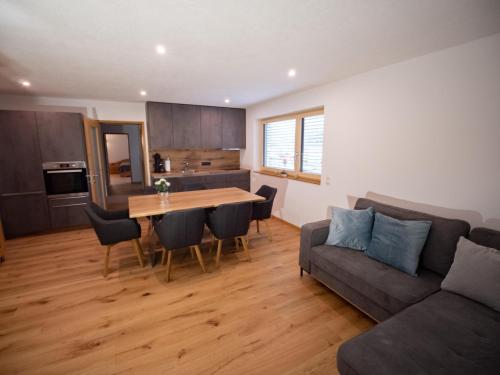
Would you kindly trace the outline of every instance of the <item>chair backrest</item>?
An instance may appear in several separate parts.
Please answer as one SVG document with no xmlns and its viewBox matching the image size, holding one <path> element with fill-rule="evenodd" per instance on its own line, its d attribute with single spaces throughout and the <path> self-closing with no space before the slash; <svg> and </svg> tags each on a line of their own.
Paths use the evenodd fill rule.
<svg viewBox="0 0 500 375">
<path fill-rule="evenodd" d="M 204 184 L 200 183 L 184 183 L 183 186 L 183 191 L 191 191 L 202 190 L 206 190 L 206 186 Z"/>
<path fill-rule="evenodd" d="M 139 224 L 134 220 L 128 218 L 128 211 L 107 211 L 91 202 L 83 208 L 89 218 L 91 224 L 96 233 L 100 243 L 103 245 L 107 245 L 116 243 L 133 238 L 139 238 L 141 234 L 141 229 Z"/>
<path fill-rule="evenodd" d="M 147 195 L 156 194 L 157 192 L 156 188 L 152 186 L 145 186 L 143 189 L 143 195 Z"/>
<path fill-rule="evenodd" d="M 252 218 L 255 220 L 262 220 L 267 219 L 271 217 L 273 203 L 277 193 L 277 189 L 266 185 L 264 185 L 255 193 L 267 199 L 264 201 L 255 202 L 253 209 Z"/>
<path fill-rule="evenodd" d="M 200 244 L 203 235 L 204 225 L 206 221 L 206 211 L 202 208 L 196 208 L 187 210 L 170 212 L 166 213 L 161 220 L 155 225 L 155 229 L 161 242 L 168 250 L 172 250 Z"/>
<path fill-rule="evenodd" d="M 267 185 L 262 185 L 255 194 L 263 197 L 266 198 L 266 201 L 274 201 L 274 199 L 277 193 L 277 188 L 271 187 Z"/>
<path fill-rule="evenodd" d="M 214 210 L 208 213 L 208 225 L 214 235 L 219 239 L 233 238 L 236 237 L 246 235 L 248 231 L 251 218 L 252 208 L 252 202 L 244 202 L 242 203 L 228 204 L 220 205 Z"/>
</svg>

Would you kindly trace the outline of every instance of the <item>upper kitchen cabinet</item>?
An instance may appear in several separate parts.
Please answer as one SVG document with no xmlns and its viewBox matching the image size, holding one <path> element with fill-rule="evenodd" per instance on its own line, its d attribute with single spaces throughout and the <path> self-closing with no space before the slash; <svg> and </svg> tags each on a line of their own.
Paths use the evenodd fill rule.
<svg viewBox="0 0 500 375">
<path fill-rule="evenodd" d="M 71 161 L 86 161 L 86 156 L 84 134 L 82 115 L 78 113 L 50 112 L 36 112 L 36 122 L 37 122 L 42 162 Z"/>
<path fill-rule="evenodd" d="M 222 109 L 218 107 L 209 107 L 201 106 L 201 144 L 202 148 L 214 149 L 218 149 L 222 148 Z"/>
<path fill-rule="evenodd" d="M 246 113 L 245 109 L 229 108 L 222 108 L 222 148 L 235 148 L 240 149 L 246 147 Z"/>
<path fill-rule="evenodd" d="M 35 192 L 39 193 L 45 191 L 42 169 L 42 164 L 37 134 L 37 129 L 35 116 L 35 112 L 21 111 L 0 111 L 0 193 L 20 193 Z"/>
<path fill-rule="evenodd" d="M 201 117 L 200 106 L 183 104 L 172 104 L 173 134 L 173 148 L 180 149 L 192 149 L 201 148 Z"/>
<path fill-rule="evenodd" d="M 154 102 L 146 102 L 147 121 L 148 129 L 149 147 L 151 151 L 170 148 L 173 148 L 173 135 L 172 112 L 172 104 L 168 103 Z"/>
</svg>

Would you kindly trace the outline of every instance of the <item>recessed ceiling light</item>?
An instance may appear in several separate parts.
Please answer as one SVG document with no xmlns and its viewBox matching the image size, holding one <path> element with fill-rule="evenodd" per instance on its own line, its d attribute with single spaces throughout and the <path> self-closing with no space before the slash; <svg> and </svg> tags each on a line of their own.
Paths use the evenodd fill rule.
<svg viewBox="0 0 500 375">
<path fill-rule="evenodd" d="M 295 77 L 296 75 L 296 70 L 294 69 L 290 69 L 288 72 L 288 76 L 291 77 Z"/>
<path fill-rule="evenodd" d="M 223 101 L 226 103 L 230 103 L 230 99 L 228 98 L 227 98 Z"/>
<path fill-rule="evenodd" d="M 147 92 L 145 90 L 141 90 L 140 93 L 141 96 L 146 96 L 147 94 Z"/>
<path fill-rule="evenodd" d="M 26 87 L 30 87 L 31 85 L 32 84 L 28 81 L 24 80 L 20 80 L 19 82 L 22 86 Z"/>
<path fill-rule="evenodd" d="M 157 45 L 156 48 L 156 52 L 161 55 L 164 55 L 166 52 L 166 48 L 162 45 Z"/>
</svg>

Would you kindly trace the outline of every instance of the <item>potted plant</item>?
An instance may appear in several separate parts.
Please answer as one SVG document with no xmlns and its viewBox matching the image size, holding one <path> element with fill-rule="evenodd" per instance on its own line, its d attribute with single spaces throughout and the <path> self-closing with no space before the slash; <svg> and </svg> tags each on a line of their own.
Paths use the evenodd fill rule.
<svg viewBox="0 0 500 375">
<path fill-rule="evenodd" d="M 171 183 L 166 180 L 167 179 L 162 178 L 156 181 L 155 182 L 155 188 L 157 192 L 162 199 L 168 197 L 168 194 Z"/>
</svg>

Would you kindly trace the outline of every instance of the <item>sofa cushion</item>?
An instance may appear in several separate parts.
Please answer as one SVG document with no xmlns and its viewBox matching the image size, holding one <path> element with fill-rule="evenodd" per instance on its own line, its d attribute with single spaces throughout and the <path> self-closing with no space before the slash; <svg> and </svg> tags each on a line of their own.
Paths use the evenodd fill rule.
<svg viewBox="0 0 500 375">
<path fill-rule="evenodd" d="M 367 256 L 363 252 L 329 245 L 322 245 L 311 248 L 311 263 L 348 285 L 382 308 L 394 314 L 439 290 L 442 279 L 440 275 L 428 270 L 422 270 L 418 278 L 413 277 Z"/>
<path fill-rule="evenodd" d="M 471 226 L 465 221 L 453 219 L 449 219 L 414 211 L 388 205 L 364 198 L 357 199 L 355 209 L 365 209 L 369 207 L 373 207 L 375 211 L 400 220 L 429 220 L 433 222 L 425 245 L 422 252 L 420 266 L 426 268 L 439 274 L 445 276 L 449 270 L 453 261 L 457 243 L 461 235 L 467 237 Z"/>
<path fill-rule="evenodd" d="M 479 245 L 461 236 L 458 244 L 454 261 L 449 272 L 446 276 L 441 285 L 442 289 L 459 294 L 484 304 L 500 312 L 500 251 L 496 249 Z"/>
<path fill-rule="evenodd" d="M 493 230 L 488 228 L 479 227 L 473 229 L 470 233 L 469 238 L 471 241 L 482 246 L 490 247 L 495 249 L 500 250 L 500 231 Z"/>
<path fill-rule="evenodd" d="M 359 250 L 366 250 L 370 244 L 374 218 L 373 208 L 369 208 L 365 210 L 352 210 L 334 207 L 332 210 L 332 217 L 329 230 L 329 234 L 325 244 L 349 248 Z"/>
<path fill-rule="evenodd" d="M 366 255 L 396 268 L 413 276 L 417 276 L 417 270 L 419 263 L 421 253 L 429 232 L 431 225 L 431 221 L 405 220 L 399 220 L 376 212 L 372 235 L 372 239 L 366 252 Z"/>
<path fill-rule="evenodd" d="M 371 330 L 344 343 L 339 349 L 337 356 L 337 366 L 342 375 L 438 374 L 479 374 L 483 375 L 498 374 L 500 367 L 500 313 L 471 300 L 453 293 L 441 291 L 378 325 Z"/>
</svg>

